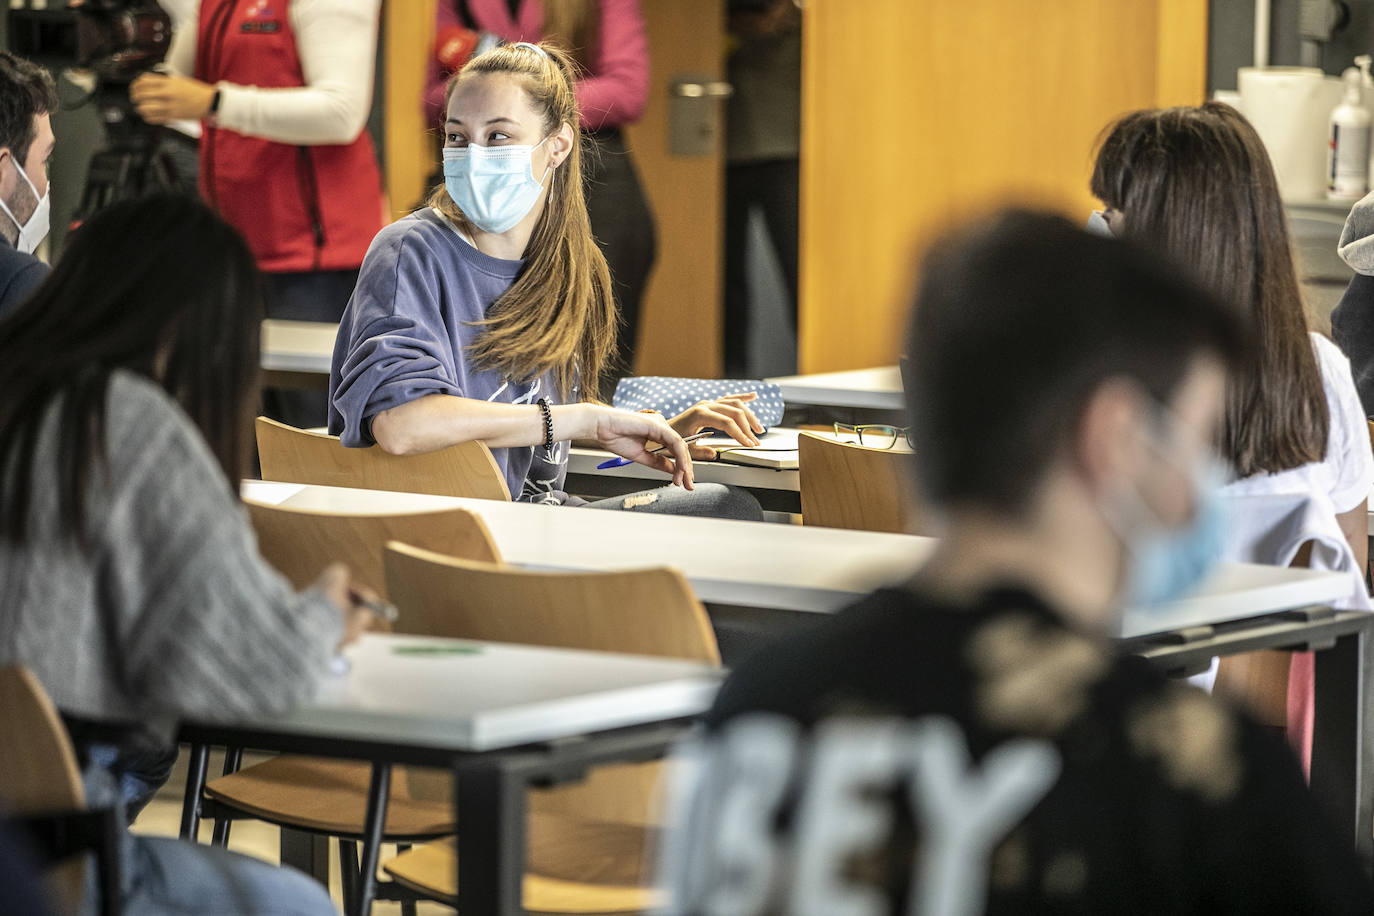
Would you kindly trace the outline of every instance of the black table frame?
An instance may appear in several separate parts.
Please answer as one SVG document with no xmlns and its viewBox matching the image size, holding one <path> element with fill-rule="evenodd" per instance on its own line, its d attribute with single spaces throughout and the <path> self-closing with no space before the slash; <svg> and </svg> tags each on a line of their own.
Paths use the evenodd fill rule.
<svg viewBox="0 0 1374 916">
<path fill-rule="evenodd" d="M 526 844 L 526 790 L 579 780 L 592 768 L 608 764 L 638 762 L 661 758 L 692 729 L 690 719 L 675 719 L 532 744 L 478 752 L 389 739 L 337 738 L 250 726 L 184 724 L 178 739 L 193 746 L 185 794 L 181 830 L 183 840 L 198 836 L 210 745 L 369 761 L 373 768 L 366 815 L 360 886 L 356 898 L 345 902 L 348 913 L 358 913 L 360 900 L 372 899 L 392 767 L 399 764 L 447 768 L 455 775 L 454 813 L 462 827 L 457 836 L 459 912 L 511 916 L 523 913 L 521 896 Z"/>
<path fill-rule="evenodd" d="M 1374 687 L 1374 613 L 1335 610 L 1316 606 L 1281 613 L 1123 640 L 1120 650 L 1145 658 L 1168 674 L 1181 677 L 1208 669 L 1212 658 L 1261 650 L 1308 651 L 1315 652 L 1315 717 L 1310 784 L 1314 795 L 1352 840 L 1367 872 L 1374 873 L 1374 706 L 1370 692 Z"/>
</svg>

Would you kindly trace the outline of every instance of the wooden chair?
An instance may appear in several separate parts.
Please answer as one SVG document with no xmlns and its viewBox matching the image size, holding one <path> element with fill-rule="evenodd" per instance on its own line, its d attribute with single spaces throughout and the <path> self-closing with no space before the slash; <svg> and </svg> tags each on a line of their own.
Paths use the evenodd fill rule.
<svg viewBox="0 0 1374 916">
<path fill-rule="evenodd" d="M 908 533 L 915 519 L 910 494 L 911 454 L 905 450 L 876 449 L 803 432 L 799 438 L 800 494 L 803 524 L 808 525 L 885 532 Z"/>
<path fill-rule="evenodd" d="M 679 571 L 664 568 L 618 572 L 534 572 L 451 558 L 402 544 L 388 544 L 385 563 L 390 592 L 401 613 L 400 630 L 431 635 L 687 658 L 719 665 L 719 654 L 706 612 Z M 612 913 L 645 911 L 661 903 L 639 871 L 655 831 L 660 764 L 650 763 L 606 767 L 593 771 L 584 784 L 531 792 L 529 800 L 529 857 L 523 892 L 526 911 L 561 913 Z M 422 845 L 387 862 L 383 868 L 397 883 L 430 897 L 454 904 L 457 895 L 455 845 L 451 841 Z"/>
<path fill-rule="evenodd" d="M 376 446 L 368 448 L 345 448 L 335 436 L 298 429 L 261 416 L 256 421 L 256 435 L 263 480 L 511 501 L 511 496 L 505 478 L 487 446 L 479 441 L 467 442 L 422 455 L 394 457 Z"/>
<path fill-rule="evenodd" d="M 500 554 L 481 517 L 462 509 L 383 515 L 357 515 L 247 503 L 262 555 L 298 588 L 309 586 L 328 563 L 340 561 L 348 565 L 356 581 L 374 588 L 386 598 L 383 551 L 387 541 L 403 537 L 427 548 L 499 564 Z M 235 773 L 237 760 L 231 762 L 228 774 L 206 784 L 207 812 L 215 816 L 214 842 L 227 844 L 230 820 L 249 816 L 284 827 L 352 841 L 363 836 L 372 769 L 368 763 L 285 754 Z M 383 833 L 384 842 L 405 844 L 454 832 L 452 801 L 421 787 L 427 774 L 415 768 L 394 768 Z M 356 868 L 357 852 L 350 842 L 339 847 L 350 898 L 354 889 L 350 867 Z"/>
<path fill-rule="evenodd" d="M 490 533 L 480 516 L 463 509 L 372 515 L 348 514 L 245 502 L 258 540 L 259 552 L 298 589 L 307 588 L 330 562 L 345 562 L 355 580 L 387 597 L 383 567 L 383 547 L 390 540 L 401 540 L 448 555 L 496 563 L 502 559 Z"/>
<path fill-rule="evenodd" d="M 63 900 L 68 911 L 78 912 L 84 893 L 82 861 L 69 861 L 74 854 L 94 849 L 101 895 L 100 912 L 108 914 L 121 912 L 118 853 L 118 832 L 123 829 L 116 809 L 92 810 L 87 807 L 78 764 L 65 725 L 40 683 L 25 667 L 0 667 L 0 730 L 7 736 L 0 743 L 0 809 L 28 834 L 42 840 L 40 851 L 48 864 L 68 860 L 49 873 L 49 886 L 54 897 Z"/>
</svg>

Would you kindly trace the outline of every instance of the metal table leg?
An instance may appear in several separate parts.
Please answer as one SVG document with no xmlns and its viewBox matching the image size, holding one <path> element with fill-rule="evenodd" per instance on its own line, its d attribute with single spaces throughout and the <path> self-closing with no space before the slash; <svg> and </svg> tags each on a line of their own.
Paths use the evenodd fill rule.
<svg viewBox="0 0 1374 916">
<path fill-rule="evenodd" d="M 376 887 L 376 874 L 383 835 L 391 780 L 392 768 L 390 764 L 374 762 L 372 768 L 368 802 L 364 826 L 357 898 L 351 905 L 354 916 L 366 916 L 370 912 Z"/>
<path fill-rule="evenodd" d="M 1371 685 L 1371 654 L 1374 644 L 1367 626 L 1358 633 L 1339 638 L 1334 647 L 1315 653 L 1315 697 L 1316 711 L 1313 742 L 1311 785 L 1313 793 L 1353 840 L 1366 870 L 1374 869 L 1374 747 L 1369 746 L 1374 734 L 1368 691 Z"/>
<path fill-rule="evenodd" d="M 525 858 L 526 811 L 526 780 L 498 759 L 466 764 L 459 762 L 455 767 L 455 809 L 458 820 L 458 911 L 462 913 L 490 916 L 520 916 L 523 912 L 521 895 Z"/>
</svg>

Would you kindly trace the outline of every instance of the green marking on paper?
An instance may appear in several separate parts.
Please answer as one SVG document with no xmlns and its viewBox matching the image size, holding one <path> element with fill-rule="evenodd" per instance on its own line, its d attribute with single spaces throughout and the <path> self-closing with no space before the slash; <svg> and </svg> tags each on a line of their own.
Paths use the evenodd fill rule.
<svg viewBox="0 0 1374 916">
<path fill-rule="evenodd" d="M 430 645 L 419 644 L 415 645 L 403 645 L 393 647 L 393 654 L 411 656 L 476 655 L 483 651 L 482 647 L 470 645 Z"/>
</svg>

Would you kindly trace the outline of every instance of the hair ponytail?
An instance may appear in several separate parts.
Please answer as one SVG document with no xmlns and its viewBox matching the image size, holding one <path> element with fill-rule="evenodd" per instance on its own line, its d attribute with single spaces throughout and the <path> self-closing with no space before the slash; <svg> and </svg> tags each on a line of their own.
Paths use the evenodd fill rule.
<svg viewBox="0 0 1374 916">
<path fill-rule="evenodd" d="M 450 80 L 446 100 L 463 80 L 479 74 L 508 74 L 519 80 L 542 118 L 546 136 L 567 122 L 575 129 L 568 159 L 552 173 L 549 192 L 526 251 L 525 266 L 515 283 L 495 302 L 476 341 L 468 349 L 477 364 L 514 381 L 525 381 L 552 370 L 560 394 L 567 399 L 579 380 L 583 390 L 595 392 L 616 339 L 617 319 L 608 267 L 592 235 L 583 191 L 582 146 L 574 87 L 577 67 L 566 53 L 552 44 L 526 45 L 505 45 L 474 58 Z M 434 190 L 428 204 L 471 234 L 475 230 L 442 185 Z"/>
</svg>

